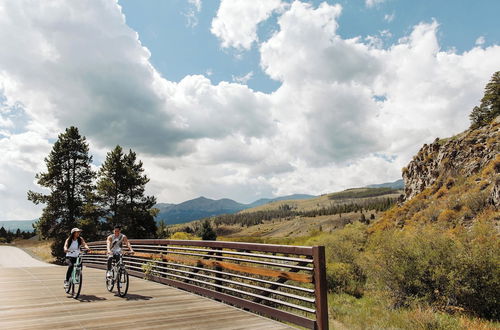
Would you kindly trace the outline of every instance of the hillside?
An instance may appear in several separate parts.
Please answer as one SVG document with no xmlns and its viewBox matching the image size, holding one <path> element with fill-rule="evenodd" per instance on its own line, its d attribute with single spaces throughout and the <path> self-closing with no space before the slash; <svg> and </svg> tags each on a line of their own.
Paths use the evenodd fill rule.
<svg viewBox="0 0 500 330">
<path fill-rule="evenodd" d="M 298 200 L 282 200 L 276 201 L 260 206 L 243 210 L 242 213 L 251 213 L 260 211 L 277 210 L 284 205 L 288 205 L 298 211 L 307 211 L 330 207 L 337 204 L 342 204 L 354 202 L 363 203 L 367 201 L 367 198 L 379 197 L 384 198 L 397 198 L 402 194 L 402 190 L 387 188 L 353 188 L 338 192 L 327 194 L 314 198 Z"/>
<path fill-rule="evenodd" d="M 477 129 L 470 129 L 451 138 L 445 139 L 436 139 L 431 145 L 424 145 L 410 163 L 403 170 L 403 176 L 405 183 L 405 203 L 386 213 L 381 221 L 374 226 L 374 230 L 394 226 L 403 226 L 408 223 L 429 222 L 435 222 L 447 226 L 470 225 L 475 221 L 500 220 L 500 215 L 498 211 L 500 204 L 500 116 L 490 124 Z"/>
<path fill-rule="evenodd" d="M 346 224 L 356 222 L 363 217 L 367 223 L 377 219 L 381 211 L 388 208 L 400 198 L 403 191 L 389 188 L 356 188 L 335 193 L 327 194 L 313 198 L 294 200 L 276 200 L 267 204 L 243 210 L 235 214 L 218 215 L 210 218 L 216 227 L 217 233 L 229 239 L 245 238 L 249 240 L 260 238 L 278 238 L 308 236 L 312 231 L 319 231 L 329 232 L 339 228 L 343 228 Z M 170 226 L 170 232 L 185 231 L 189 227 L 196 232 L 200 225 L 200 220 L 185 224 Z"/>
<path fill-rule="evenodd" d="M 179 204 L 159 203 L 154 206 L 160 210 L 160 211 L 156 218 L 156 222 L 165 221 L 168 225 L 180 224 L 203 218 L 225 214 L 232 214 L 242 210 L 278 201 L 285 200 L 308 199 L 316 196 L 301 194 L 296 194 L 294 195 L 283 196 L 272 199 L 261 199 L 249 204 L 243 204 L 227 198 L 217 200 L 201 197 L 183 202 Z"/>
</svg>

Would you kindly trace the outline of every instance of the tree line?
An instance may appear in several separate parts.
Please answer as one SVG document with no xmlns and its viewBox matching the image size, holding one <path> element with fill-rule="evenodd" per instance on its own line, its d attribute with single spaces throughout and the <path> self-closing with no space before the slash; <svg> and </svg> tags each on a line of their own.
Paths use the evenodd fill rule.
<svg viewBox="0 0 500 330">
<path fill-rule="evenodd" d="M 78 128 L 72 126 L 59 135 L 49 155 L 45 159 L 46 171 L 35 175 L 38 185 L 47 189 L 47 193 L 28 191 L 28 199 L 36 204 L 45 204 L 42 215 L 34 225 L 42 237 L 53 239 L 52 253 L 60 262 L 64 258 L 63 245 L 70 232 L 71 228 L 76 227 L 83 229 L 86 240 L 101 239 L 110 232 L 114 225 L 119 224 L 128 236 L 134 238 L 153 238 L 156 234 L 156 224 L 154 218 L 159 210 L 153 207 L 156 203 L 155 196 L 145 196 L 145 187 L 150 179 L 145 175 L 142 161 L 138 160 L 135 152 L 130 149 L 127 153 L 118 145 L 107 153 L 105 160 L 97 171 L 92 166 L 93 157 L 89 153 L 89 146 L 86 138 L 79 133 Z"/>
<path fill-rule="evenodd" d="M 278 209 L 270 210 L 263 210 L 252 212 L 248 212 L 232 214 L 225 214 L 216 216 L 209 218 L 216 226 L 225 225 L 233 225 L 238 224 L 243 227 L 247 227 L 261 224 L 265 221 L 276 219 L 290 219 L 297 216 L 308 217 L 314 217 L 328 215 L 337 215 L 341 216 L 345 213 L 359 212 L 361 213 L 371 211 L 381 212 L 387 210 L 397 202 L 397 198 L 382 197 L 372 198 L 357 202 L 342 203 L 332 204 L 327 207 L 323 207 L 311 210 L 299 211 L 294 205 L 286 204 L 280 205 Z"/>
<path fill-rule="evenodd" d="M 3 226 L 1 227 L 0 228 L 0 243 L 9 243 L 18 238 L 27 239 L 28 239 L 36 235 L 36 232 L 32 231 L 21 231 L 19 228 L 14 232 L 10 230 L 6 230 Z"/>
</svg>

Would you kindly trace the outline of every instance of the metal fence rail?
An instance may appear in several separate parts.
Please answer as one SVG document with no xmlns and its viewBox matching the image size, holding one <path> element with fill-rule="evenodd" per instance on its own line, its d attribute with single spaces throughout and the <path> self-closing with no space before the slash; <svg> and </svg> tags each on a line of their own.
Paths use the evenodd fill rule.
<svg viewBox="0 0 500 330">
<path fill-rule="evenodd" d="M 211 241 L 171 240 L 130 240 L 135 252 L 134 256 L 125 256 L 124 259 L 130 274 L 193 292 L 261 314 L 308 328 L 315 329 L 328 329 L 327 296 L 324 247 L 320 246 L 310 247 Z M 104 269 L 106 265 L 106 242 L 101 241 L 88 243 L 93 253 L 84 256 L 84 261 L 87 266 Z"/>
</svg>

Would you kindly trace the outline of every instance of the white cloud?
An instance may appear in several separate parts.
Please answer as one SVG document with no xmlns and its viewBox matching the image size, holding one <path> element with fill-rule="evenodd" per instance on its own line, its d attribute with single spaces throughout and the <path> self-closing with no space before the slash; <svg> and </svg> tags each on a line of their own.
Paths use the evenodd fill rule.
<svg viewBox="0 0 500 330">
<path fill-rule="evenodd" d="M 43 161 L 58 133 L 70 125 L 76 125 L 89 140 L 97 162 L 105 157 L 106 151 L 118 144 L 137 151 L 151 180 L 147 190 L 163 202 L 178 202 L 201 195 L 213 198 L 229 197 L 244 202 L 276 194 L 304 193 L 319 194 L 356 186 L 393 180 L 400 176 L 400 170 L 423 143 L 459 132 L 468 126 L 468 112 L 480 101 L 484 86 L 494 71 L 498 70 L 499 46 L 484 47 L 480 45 L 462 53 L 441 50 L 437 35 L 439 27 L 437 22 L 421 23 L 413 27 L 411 33 L 392 45 L 384 45 L 390 32 L 382 31 L 379 36 L 344 39 L 336 33 L 342 6 L 323 3 L 317 7 L 297 0 L 287 7 L 259 5 L 258 15 L 234 11 L 238 3 L 223 2 L 218 14 L 220 38 L 225 47 L 248 49 L 256 39 L 257 25 L 279 7 L 277 32 L 260 44 L 261 66 L 265 73 L 283 84 L 271 94 L 256 92 L 244 85 L 252 76 L 234 77 L 234 82 L 221 82 L 216 85 L 202 75 L 187 76 L 177 83 L 164 79 L 149 62 L 149 51 L 142 46 L 137 34 L 126 25 L 119 7 L 114 2 L 53 2 L 49 7 L 17 1 L 4 3 L 0 17 L 0 43 L 12 52 L 0 52 L 0 87 L 6 99 L 0 112 L 0 182 L 6 188 L 0 191 L 0 217 L 29 218 L 39 211 L 26 201 L 26 191 L 35 188 L 33 175 L 43 169 Z M 242 23 L 242 38 L 232 30 L 239 26 L 235 22 Z M 16 111 L 11 111 L 13 104 L 23 105 Z"/>
<path fill-rule="evenodd" d="M 200 12 L 202 7 L 202 1 L 200 0 L 188 0 L 188 3 L 192 5 L 193 5 L 197 12 Z"/>
<path fill-rule="evenodd" d="M 477 38 L 475 42 L 476 45 L 480 46 L 484 44 L 485 42 L 485 37 L 483 36 L 481 36 Z"/>
<path fill-rule="evenodd" d="M 395 13 L 394 12 L 390 14 L 386 14 L 384 15 L 384 19 L 386 22 L 390 22 L 389 23 L 393 21 L 395 17 Z"/>
<path fill-rule="evenodd" d="M 220 6 L 218 10 L 217 15 L 212 22 L 211 32 L 220 39 L 222 47 L 226 48 L 233 47 L 239 50 L 247 50 L 251 48 L 252 44 L 258 40 L 257 31 L 257 27 L 259 23 L 265 21 L 274 11 L 282 9 L 285 5 L 279 0 L 256 0 L 252 1 L 244 0 L 221 0 Z"/>
<path fill-rule="evenodd" d="M 233 82 L 235 82 L 241 84 L 247 84 L 247 82 L 251 79 L 252 79 L 254 73 L 253 72 L 252 70 L 245 75 L 241 76 L 234 76 L 233 74 L 232 78 Z"/>
<path fill-rule="evenodd" d="M 198 24 L 198 15 L 201 11 L 202 7 L 202 1 L 200 0 L 188 0 L 190 7 L 187 12 L 187 13 L 184 14 L 187 19 L 187 26 L 193 28 L 197 26 Z"/>
<path fill-rule="evenodd" d="M 365 0 L 365 5 L 370 8 L 382 3 L 383 3 L 387 0 Z"/>
</svg>

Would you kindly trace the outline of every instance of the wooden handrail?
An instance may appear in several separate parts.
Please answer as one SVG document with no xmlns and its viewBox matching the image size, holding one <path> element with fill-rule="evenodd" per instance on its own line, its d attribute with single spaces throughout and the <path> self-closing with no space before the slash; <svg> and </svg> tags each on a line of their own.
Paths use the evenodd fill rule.
<svg viewBox="0 0 500 330">
<path fill-rule="evenodd" d="M 312 329 L 328 329 L 327 292 L 324 247 L 293 246 L 234 242 L 147 239 L 149 240 L 130 240 L 135 251 L 134 255 L 124 257 L 130 275 L 146 278 L 193 292 L 261 314 Z M 87 266 L 98 268 L 105 268 L 106 256 L 106 242 L 101 241 L 88 243 L 92 249 L 91 253 L 84 256 L 84 261 Z M 145 274 L 142 270 L 144 264 L 149 264 L 149 273 Z"/>
</svg>

